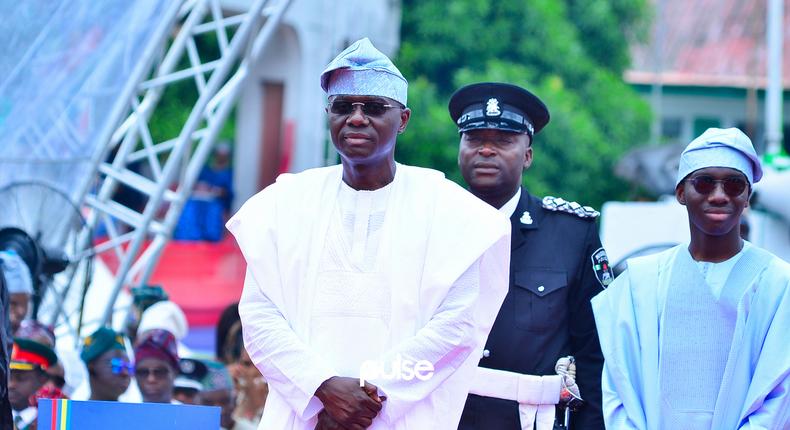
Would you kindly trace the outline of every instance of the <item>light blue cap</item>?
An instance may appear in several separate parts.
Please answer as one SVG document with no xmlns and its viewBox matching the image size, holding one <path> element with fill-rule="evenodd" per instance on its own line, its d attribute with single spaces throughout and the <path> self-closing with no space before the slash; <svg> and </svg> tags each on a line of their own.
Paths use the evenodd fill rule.
<svg viewBox="0 0 790 430">
<path fill-rule="evenodd" d="M 0 251 L 0 262 L 2 265 L 2 270 L 6 281 L 7 289 L 10 294 L 21 293 L 31 295 L 33 294 L 33 285 L 30 271 L 23 259 L 13 250 Z"/>
<path fill-rule="evenodd" d="M 406 106 L 408 83 L 401 73 L 388 57 L 374 47 L 368 38 L 363 38 L 352 44 L 331 61 L 320 76 L 321 86 L 328 96 L 343 94 L 348 95 L 381 96 L 390 98 Z"/>
<path fill-rule="evenodd" d="M 681 154 L 676 182 L 676 186 L 691 173 L 702 168 L 715 167 L 725 167 L 735 169 L 744 173 L 751 184 L 756 183 L 762 178 L 763 174 L 761 164 L 751 141 L 747 135 L 737 128 L 722 129 L 718 128 L 709 128 L 701 135 L 692 141 Z"/>
</svg>

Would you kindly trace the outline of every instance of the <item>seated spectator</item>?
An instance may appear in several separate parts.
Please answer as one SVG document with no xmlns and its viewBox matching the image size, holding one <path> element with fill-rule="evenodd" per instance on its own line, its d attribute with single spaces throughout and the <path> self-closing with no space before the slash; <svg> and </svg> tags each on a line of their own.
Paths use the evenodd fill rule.
<svg viewBox="0 0 790 430">
<path fill-rule="evenodd" d="M 10 374 L 8 386 L 9 394 L 9 399 L 12 409 L 13 420 L 17 430 L 32 430 L 36 429 L 37 403 L 35 393 L 44 386 L 48 379 L 46 370 L 57 362 L 57 357 L 51 347 L 32 340 L 15 338 L 10 361 Z"/>
<path fill-rule="evenodd" d="M 255 430 L 257 427 L 256 422 L 238 417 L 235 413 L 236 403 L 235 395 L 232 382 L 229 374 L 226 368 L 222 363 L 211 361 L 203 361 L 208 371 L 202 381 L 202 390 L 199 397 L 201 405 L 208 406 L 217 406 L 221 408 L 221 417 L 220 424 L 221 430 Z"/>
<path fill-rule="evenodd" d="M 237 415 L 238 417 L 258 422 L 261 418 L 266 402 L 269 390 L 268 384 L 257 368 L 251 360 L 246 350 L 242 347 L 242 352 L 239 360 L 228 367 L 238 394 L 238 400 Z"/>
<path fill-rule="evenodd" d="M 134 345 L 136 338 L 139 324 L 143 313 L 152 305 L 159 302 L 168 300 L 168 295 L 160 285 L 144 285 L 137 287 L 131 288 L 132 301 L 132 305 L 127 315 L 124 325 L 126 334 Z"/>
<path fill-rule="evenodd" d="M 241 323 L 238 311 L 238 302 L 228 306 L 221 315 L 218 323 L 216 335 L 216 353 L 219 360 L 225 364 L 232 378 L 237 396 L 236 415 L 241 419 L 259 422 L 262 415 L 268 393 L 268 386 L 265 380 L 251 360 L 244 346 L 242 336 Z"/>
<path fill-rule="evenodd" d="M 141 393 L 143 402 L 156 403 L 169 403 L 180 404 L 173 396 L 174 381 L 179 369 L 179 359 L 175 337 L 168 331 L 159 329 L 147 330 L 141 337 L 135 349 L 135 377 Z"/>
<path fill-rule="evenodd" d="M 224 233 L 224 225 L 231 207 L 233 195 L 233 174 L 230 166 L 231 154 L 231 146 L 223 141 L 216 146 L 211 162 L 206 166 L 201 171 L 191 196 L 186 203 L 181 216 L 173 234 L 174 240 L 196 240 L 217 241 L 221 240 Z"/>
<path fill-rule="evenodd" d="M 237 302 L 229 305 L 222 312 L 218 321 L 215 334 L 215 354 L 219 361 L 227 365 L 238 360 L 243 344 L 240 319 Z"/>
<path fill-rule="evenodd" d="M 119 396 L 127 390 L 131 381 L 131 377 L 134 373 L 134 367 L 127 356 L 123 336 L 110 328 L 102 327 L 85 339 L 80 357 L 87 367 L 91 392 L 89 400 L 118 401 Z"/>
<path fill-rule="evenodd" d="M 28 316 L 31 297 L 34 291 L 31 273 L 28 267 L 21 257 L 13 250 L 0 251 L 0 263 L 3 267 L 3 272 L 8 293 L 9 312 L 8 316 L 10 321 L 11 333 L 15 335 L 21 323 Z"/>
<path fill-rule="evenodd" d="M 56 340 L 54 332 L 51 328 L 33 319 L 26 319 L 21 322 L 15 336 L 16 338 L 32 340 L 42 344 L 50 348 L 55 352 Z M 57 362 L 47 368 L 46 371 L 48 379 L 44 386 L 35 394 L 36 398 L 45 398 L 54 399 L 69 398 L 64 392 L 65 383 L 65 370 L 59 356 Z"/>
<path fill-rule="evenodd" d="M 38 321 L 31 319 L 25 319 L 20 323 L 15 335 L 15 337 L 32 340 L 44 344 L 53 349 L 55 348 L 56 340 L 54 332 L 50 327 L 43 324 Z"/>
<path fill-rule="evenodd" d="M 199 176 L 196 190 L 207 191 L 212 194 L 215 198 L 220 203 L 223 210 L 223 219 L 227 216 L 231 208 L 233 196 L 233 172 L 231 166 L 232 149 L 230 143 L 226 142 L 219 142 L 214 149 L 213 156 L 209 165 L 203 168 Z"/>
<path fill-rule="evenodd" d="M 159 329 L 165 330 L 173 334 L 177 342 L 179 356 L 188 356 L 192 353 L 181 341 L 187 336 L 189 328 L 186 316 L 182 310 L 176 303 L 167 300 L 155 303 L 148 307 L 142 314 L 139 325 L 137 329 L 137 336 L 141 338 L 148 330 Z"/>
<path fill-rule="evenodd" d="M 201 380 L 205 377 L 208 371 L 205 364 L 199 360 L 190 358 L 180 358 L 180 366 L 179 373 L 174 382 L 174 393 L 173 397 L 178 401 L 184 404 L 199 404 L 198 399 L 199 394 L 202 388 Z"/>
</svg>

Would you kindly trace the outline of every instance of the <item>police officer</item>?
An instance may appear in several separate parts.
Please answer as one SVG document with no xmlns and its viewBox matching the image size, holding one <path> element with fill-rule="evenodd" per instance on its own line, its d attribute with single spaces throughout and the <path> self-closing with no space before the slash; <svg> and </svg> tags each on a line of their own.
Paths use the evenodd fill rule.
<svg viewBox="0 0 790 430">
<path fill-rule="evenodd" d="M 173 398 L 178 401 L 184 404 L 199 404 L 199 400 L 200 392 L 203 387 L 201 381 L 208 373 L 208 369 L 205 363 L 201 360 L 190 358 L 180 358 L 179 365 L 179 372 L 174 381 Z"/>
<path fill-rule="evenodd" d="M 540 99 L 525 89 L 505 83 L 477 83 L 458 89 L 449 102 L 450 115 L 457 125 L 461 136 L 458 161 L 462 174 L 472 193 L 510 217 L 512 228 L 510 289 L 491 331 L 479 367 L 477 380 L 471 391 L 486 395 L 469 394 L 460 424 L 459 429 L 509 430 L 524 428 L 552 428 L 558 395 L 566 381 L 556 375 L 555 365 L 562 356 L 574 356 L 576 363 L 576 380 L 585 404 L 571 416 L 571 429 L 603 429 L 600 382 L 603 361 L 589 300 L 612 281 L 612 274 L 598 235 L 595 219 L 600 214 L 591 208 L 553 197 L 540 198 L 532 195 L 522 186 L 522 175 L 533 162 L 533 137 L 549 122 L 549 112 Z"/>
</svg>

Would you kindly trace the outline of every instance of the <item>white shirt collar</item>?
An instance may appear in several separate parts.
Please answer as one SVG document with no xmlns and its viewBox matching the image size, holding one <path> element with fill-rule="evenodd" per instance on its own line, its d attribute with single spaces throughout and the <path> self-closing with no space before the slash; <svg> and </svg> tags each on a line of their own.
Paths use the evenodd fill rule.
<svg viewBox="0 0 790 430">
<path fill-rule="evenodd" d="M 15 419 L 19 416 L 22 420 L 19 424 L 26 426 L 32 423 L 36 419 L 37 415 L 37 407 L 30 406 L 20 411 L 12 410 L 12 414 L 14 419 Z"/>
<path fill-rule="evenodd" d="M 512 216 L 516 209 L 520 198 L 521 192 L 521 188 L 520 186 L 514 196 L 499 209 L 500 212 L 504 214 L 509 218 Z"/>
</svg>

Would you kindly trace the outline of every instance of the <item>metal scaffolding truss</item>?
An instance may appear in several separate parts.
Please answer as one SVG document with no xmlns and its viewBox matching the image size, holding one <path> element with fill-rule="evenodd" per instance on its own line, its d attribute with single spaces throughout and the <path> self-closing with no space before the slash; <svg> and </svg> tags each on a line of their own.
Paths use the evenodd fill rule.
<svg viewBox="0 0 790 430">
<path fill-rule="evenodd" d="M 147 282 L 168 240 L 217 137 L 236 100 L 240 88 L 260 52 L 271 37 L 291 2 L 287 0 L 255 0 L 247 11 L 231 14 L 221 9 L 220 0 L 187 0 L 174 6 L 171 26 L 162 26 L 158 46 L 153 46 L 146 55 L 135 82 L 130 82 L 126 112 L 119 112 L 116 129 L 109 132 L 102 150 L 95 153 L 93 174 L 80 191 L 78 202 L 87 209 L 87 226 L 80 233 L 78 241 L 92 258 L 106 252 L 117 264 L 111 266 L 114 282 L 102 319 L 105 324 L 111 322 L 116 300 L 123 288 Z M 195 100 L 187 119 L 167 118 L 173 123 L 178 122 L 178 134 L 164 139 L 153 139 L 149 123 L 159 115 L 168 115 L 158 109 L 161 100 L 171 95 L 170 88 L 184 88 L 185 82 L 194 88 Z M 143 194 L 146 200 L 143 208 L 130 208 L 112 199 L 120 185 Z M 64 311 L 69 315 L 74 311 L 63 306 L 71 287 L 67 286 L 55 293 L 58 306 L 52 319 L 77 330 L 71 318 L 59 318 Z M 90 232 L 101 226 L 107 231 L 107 241 L 94 243 Z M 216 58 L 204 58 L 207 51 L 217 53 Z"/>
</svg>

